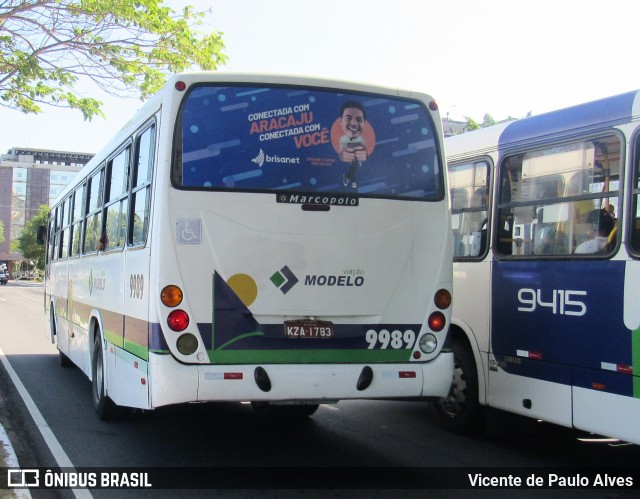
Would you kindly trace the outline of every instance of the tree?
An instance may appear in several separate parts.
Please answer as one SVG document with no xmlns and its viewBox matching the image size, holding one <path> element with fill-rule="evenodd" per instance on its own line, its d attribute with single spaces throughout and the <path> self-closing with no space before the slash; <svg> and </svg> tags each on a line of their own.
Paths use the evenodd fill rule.
<svg viewBox="0 0 640 499">
<path fill-rule="evenodd" d="M 197 28 L 202 25 L 204 14 L 187 5 L 179 14 L 163 4 L 164 0 L 1 0 L 0 5 L 0 104 L 29 113 L 41 113 L 41 104 L 79 109 L 87 120 L 101 114 L 101 102 L 94 98 L 82 96 L 76 85 L 84 78 L 89 78 L 103 90 L 114 95 L 138 95 L 143 99 L 154 93 L 162 86 L 168 74 L 183 71 L 196 65 L 205 70 L 212 70 L 225 63 L 228 58 L 223 53 L 224 45 L 220 32 L 198 33 Z"/>
<path fill-rule="evenodd" d="M 465 131 L 471 131 L 476 130 L 481 128 L 481 126 L 474 120 L 470 117 L 464 117 L 466 118 L 466 122 Z"/>
<path fill-rule="evenodd" d="M 496 124 L 496 122 L 490 114 L 486 113 L 484 116 L 482 126 L 483 128 L 492 126 Z"/>
<path fill-rule="evenodd" d="M 0 221 L 0 243 L 4 242 L 4 226 L 3 221 Z"/>
<path fill-rule="evenodd" d="M 35 262 L 37 268 L 44 270 L 45 245 L 38 241 L 38 233 L 41 227 L 46 227 L 48 223 L 49 206 L 41 205 L 37 214 L 28 222 L 25 225 L 17 239 L 18 247 L 24 258 Z"/>
</svg>

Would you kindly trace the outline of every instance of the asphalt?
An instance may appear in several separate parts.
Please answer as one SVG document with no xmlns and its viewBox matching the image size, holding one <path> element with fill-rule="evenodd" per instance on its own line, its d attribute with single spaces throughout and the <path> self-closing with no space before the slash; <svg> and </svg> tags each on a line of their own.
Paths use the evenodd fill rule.
<svg viewBox="0 0 640 499">
<path fill-rule="evenodd" d="M 31 495 L 28 489 L 8 488 L 8 482 L 9 476 L 8 469 L 20 468 L 20 464 L 13 444 L 4 425 L 10 424 L 9 411 L 10 402 L 8 398 L 9 394 L 4 390 L 0 390 L 0 468 L 6 475 L 0 477 L 0 497 L 10 499 L 30 499 Z M 27 286 L 40 285 L 26 281 L 20 284 Z M 0 349 L 1 359 L 3 364 L 7 361 L 3 353 Z M 11 383 L 9 379 L 7 375 L 7 382 Z M 15 280 L 11 282 L 17 283 Z"/>
</svg>

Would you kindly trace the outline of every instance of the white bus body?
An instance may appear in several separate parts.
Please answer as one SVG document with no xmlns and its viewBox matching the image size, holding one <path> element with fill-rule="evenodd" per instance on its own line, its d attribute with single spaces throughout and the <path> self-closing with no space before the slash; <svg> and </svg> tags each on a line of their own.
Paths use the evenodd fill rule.
<svg viewBox="0 0 640 499">
<path fill-rule="evenodd" d="M 640 433 L 636 423 L 640 418 L 640 173 L 640 92 L 629 93 L 452 137 L 446 140 L 454 238 L 454 291 L 456 297 L 451 332 L 456 365 L 451 395 L 433 406 L 436 417 L 445 427 L 466 433 L 481 429 L 483 405 L 640 444 Z"/>
<path fill-rule="evenodd" d="M 229 400 L 312 408 L 321 402 L 365 398 L 434 397 L 447 394 L 452 372 L 452 354 L 444 349 L 450 316 L 451 236 L 439 114 L 430 96 L 342 82 L 264 75 L 196 73 L 174 76 L 61 195 L 52 210 L 46 269 L 46 311 L 51 339 L 58 343 L 62 364 L 75 363 L 93 380 L 94 400 L 99 416 L 108 417 L 112 405 L 150 409 L 176 403 Z M 361 113 L 365 118 L 348 133 L 341 127 L 343 115 Z M 350 156 L 341 157 L 340 137 L 350 134 L 365 137 L 348 143 Z"/>
</svg>

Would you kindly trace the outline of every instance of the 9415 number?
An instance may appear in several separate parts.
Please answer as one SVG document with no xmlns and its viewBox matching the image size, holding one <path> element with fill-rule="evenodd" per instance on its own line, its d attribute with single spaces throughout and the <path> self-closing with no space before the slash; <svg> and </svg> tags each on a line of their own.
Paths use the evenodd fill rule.
<svg viewBox="0 0 640 499">
<path fill-rule="evenodd" d="M 518 300 L 520 305 L 517 311 L 526 312 L 535 312 L 538 307 L 546 307 L 550 309 L 554 315 L 583 316 L 587 313 L 587 305 L 582 301 L 576 298 L 588 295 L 586 291 L 570 290 L 551 290 L 544 293 L 541 289 L 522 288 L 518 290 Z"/>
</svg>

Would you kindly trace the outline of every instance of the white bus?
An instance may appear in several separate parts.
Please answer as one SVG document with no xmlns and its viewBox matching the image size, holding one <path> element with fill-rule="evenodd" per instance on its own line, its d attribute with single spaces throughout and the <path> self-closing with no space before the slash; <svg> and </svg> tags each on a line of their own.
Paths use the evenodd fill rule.
<svg viewBox="0 0 640 499">
<path fill-rule="evenodd" d="M 454 233 L 454 289 L 456 301 L 453 311 L 451 337 L 456 362 L 453 387 L 448 398 L 433 406 L 436 417 L 445 427 L 464 432 L 479 430 L 485 406 L 640 444 L 640 277 L 640 92 L 629 93 L 452 137 L 446 140 Z"/>
<path fill-rule="evenodd" d="M 95 408 L 100 418 L 109 418 L 118 406 L 151 409 L 171 404 L 208 401 L 250 401 L 260 410 L 309 415 L 322 403 L 343 399 L 433 397 L 447 395 L 453 370 L 452 354 L 445 349 L 451 306 L 452 268 L 450 214 L 440 119 L 435 102 L 425 94 L 344 82 L 270 75 L 195 73 L 175 76 L 75 178 L 51 209 L 47 253 L 45 299 L 48 328 L 63 365 L 76 364 L 92 381 Z"/>
</svg>

